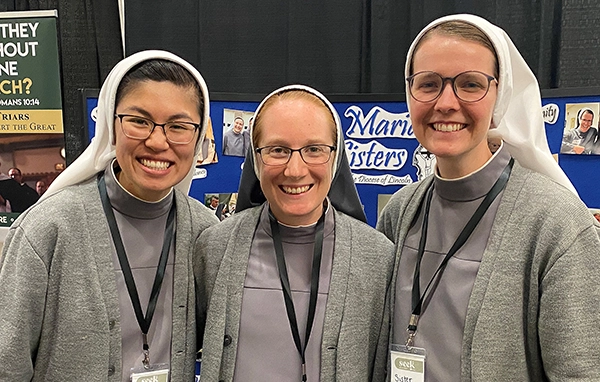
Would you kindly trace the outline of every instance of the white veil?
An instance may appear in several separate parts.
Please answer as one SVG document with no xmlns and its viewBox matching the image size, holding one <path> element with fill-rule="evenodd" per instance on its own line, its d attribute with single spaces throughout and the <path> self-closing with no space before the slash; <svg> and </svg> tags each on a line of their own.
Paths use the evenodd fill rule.
<svg viewBox="0 0 600 382">
<path fill-rule="evenodd" d="M 51 184 L 40 200 L 45 198 L 65 187 L 83 182 L 105 169 L 108 164 L 115 156 L 114 114 L 116 93 L 123 76 L 133 67 L 142 62 L 154 59 L 162 59 L 172 61 L 179 64 L 189 71 L 199 84 L 202 94 L 204 108 L 202 112 L 202 125 L 195 151 L 197 155 L 203 141 L 208 122 L 210 106 L 208 90 L 205 81 L 198 71 L 190 64 L 174 54 L 165 51 L 149 50 L 136 53 L 120 61 L 111 71 L 104 82 L 99 94 L 97 118 L 94 137 L 89 145 L 81 155 L 58 176 Z M 186 177 L 174 187 L 188 195 L 196 162 L 194 161 Z"/>
<path fill-rule="evenodd" d="M 449 21 L 463 21 L 473 25 L 486 34 L 491 41 L 497 53 L 499 68 L 498 91 L 497 98 L 493 114 L 493 126 L 487 135 L 492 138 L 501 138 L 509 152 L 522 166 L 543 174 L 551 178 L 576 194 L 575 188 L 553 157 L 548 146 L 542 114 L 541 105 L 541 96 L 537 80 L 521 55 L 504 30 L 477 16 L 466 14 L 460 14 L 442 17 L 432 22 L 421 31 L 413 42 L 407 55 L 405 74 L 407 78 L 410 74 L 410 67 L 416 44 L 427 31 L 439 24 Z M 405 94 L 409 94 L 408 83 Z"/>
</svg>

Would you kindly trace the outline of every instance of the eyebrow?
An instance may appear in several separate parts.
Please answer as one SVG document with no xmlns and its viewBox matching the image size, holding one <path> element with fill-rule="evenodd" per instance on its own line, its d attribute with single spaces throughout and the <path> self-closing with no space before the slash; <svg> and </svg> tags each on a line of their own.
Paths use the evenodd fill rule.
<svg viewBox="0 0 600 382">
<path fill-rule="evenodd" d="M 142 108 L 135 106 L 131 106 L 125 109 L 126 112 L 136 112 L 147 118 L 152 119 L 152 117 L 151 113 Z M 172 121 L 180 119 L 186 119 L 193 120 L 193 118 L 187 114 L 185 113 L 177 113 L 179 114 L 174 114 L 169 116 L 169 118 L 167 118 L 167 121 Z"/>
<path fill-rule="evenodd" d="M 288 143 L 279 139 L 271 142 L 266 143 L 265 141 L 264 146 L 278 146 L 283 147 L 292 148 Z M 298 147 L 303 147 L 307 146 L 320 144 L 331 145 L 335 145 L 335 143 L 332 144 L 326 143 L 320 140 L 311 140 L 306 142 L 300 146 Z"/>
</svg>

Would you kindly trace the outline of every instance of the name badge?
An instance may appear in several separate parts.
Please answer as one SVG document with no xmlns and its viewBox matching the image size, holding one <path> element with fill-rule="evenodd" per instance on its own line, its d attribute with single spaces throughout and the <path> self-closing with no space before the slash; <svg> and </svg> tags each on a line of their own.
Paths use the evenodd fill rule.
<svg viewBox="0 0 600 382">
<path fill-rule="evenodd" d="M 167 364 L 159 364 L 157 365 L 150 365 L 147 367 L 131 368 L 131 382 L 169 382 L 169 368 Z"/>
<path fill-rule="evenodd" d="M 425 359 L 426 353 L 425 349 L 413 347 L 408 347 L 404 345 L 396 345 L 392 344 L 390 352 L 391 360 L 391 365 L 390 382 L 425 382 Z"/>
</svg>

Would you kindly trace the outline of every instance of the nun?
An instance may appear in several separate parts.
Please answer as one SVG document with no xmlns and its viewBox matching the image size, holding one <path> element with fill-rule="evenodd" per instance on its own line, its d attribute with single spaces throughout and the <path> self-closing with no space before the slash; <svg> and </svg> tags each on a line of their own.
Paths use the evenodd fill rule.
<svg viewBox="0 0 600 382">
<path fill-rule="evenodd" d="M 109 74 L 100 91 L 95 136 L 86 150 L 54 181 L 38 203 L 19 216 L 11 227 L 4 244 L 0 269 L 0 381 L 135 381 L 144 377 L 175 381 L 191 381 L 194 377 L 196 349 L 195 290 L 192 269 L 192 258 L 200 232 L 218 221 L 212 212 L 188 195 L 199 146 L 203 140 L 209 113 L 208 90 L 202 77 L 194 67 L 179 57 L 164 51 L 143 51 L 130 56 L 118 63 Z"/>
<path fill-rule="evenodd" d="M 263 381 L 268 382 L 295 381 L 383 381 L 385 377 L 389 324 L 387 301 L 394 261 L 392 242 L 368 225 L 354 185 L 346 156 L 339 116 L 329 101 L 316 90 L 299 84 L 279 88 L 265 98 L 256 111 L 251 134 L 251 149 L 246 156 L 235 214 L 201 235 L 202 250 L 194 265 L 195 277 L 211 288 L 196 293 L 211 297 L 207 314 L 202 355 L 201 381 Z"/>
<path fill-rule="evenodd" d="M 600 227 L 576 194 L 574 188 L 549 151 L 542 117 L 540 91 L 535 77 L 505 32 L 482 18 L 471 15 L 451 15 L 434 21 L 419 33 L 408 52 L 405 71 L 409 110 L 416 138 L 423 147 L 436 156 L 435 172 L 420 182 L 400 189 L 385 206 L 377 228 L 396 243 L 396 262 L 394 295 L 391 299 L 392 330 L 391 334 L 392 374 L 404 375 L 392 360 L 413 356 L 425 366 L 418 377 L 430 381 L 545 381 L 600 380 L 600 243 L 598 232 Z M 487 139 L 500 139 L 500 146 L 492 155 Z"/>
</svg>

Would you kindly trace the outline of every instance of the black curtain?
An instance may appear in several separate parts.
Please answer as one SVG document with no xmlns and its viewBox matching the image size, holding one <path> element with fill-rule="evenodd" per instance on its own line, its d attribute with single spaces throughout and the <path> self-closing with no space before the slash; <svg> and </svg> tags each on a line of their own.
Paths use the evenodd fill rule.
<svg viewBox="0 0 600 382">
<path fill-rule="evenodd" d="M 403 69 L 407 50 L 413 38 L 427 23 L 443 15 L 457 13 L 473 13 L 484 17 L 506 30 L 538 78 L 542 88 L 593 87 L 600 84 L 600 72 L 597 68 L 600 55 L 598 19 L 600 4 L 597 0 L 364 0 L 271 0 L 253 1 L 231 0 L 209 1 L 187 0 L 172 2 L 162 0 L 126 1 L 126 40 L 127 54 L 149 48 L 170 50 L 192 62 L 205 77 L 211 91 L 264 94 L 284 84 L 301 83 L 313 86 L 326 93 L 404 93 Z"/>
<path fill-rule="evenodd" d="M 365 15 L 368 10 L 367 2 L 359 0 L 329 1 L 316 0 L 298 1 L 264 0 L 259 2 L 241 1 L 190 1 L 178 1 L 176 7 L 161 1 L 140 2 L 136 1 L 126 1 L 126 38 L 127 54 L 145 49 L 156 48 L 169 50 L 185 58 L 197 66 L 207 81 L 210 91 L 249 93 L 266 93 L 280 86 L 297 82 L 316 87 L 326 92 L 356 92 L 367 86 L 365 76 L 368 72 L 361 57 L 368 57 L 364 44 L 367 21 Z"/>
<path fill-rule="evenodd" d="M 59 52 L 61 59 L 63 103 L 63 116 L 65 132 L 67 164 L 71 163 L 83 150 L 87 144 L 84 140 L 82 103 L 81 94 L 78 89 L 87 88 L 99 88 L 111 69 L 123 56 L 118 5 L 116 1 L 86 0 L 1 0 L 0 5 L 0 11 L 23 11 L 56 9 L 58 13 Z"/>
</svg>

